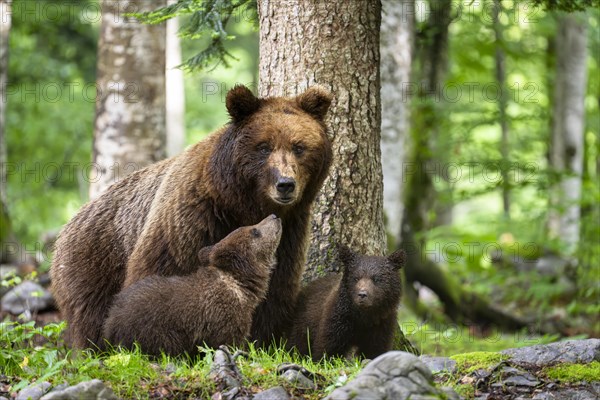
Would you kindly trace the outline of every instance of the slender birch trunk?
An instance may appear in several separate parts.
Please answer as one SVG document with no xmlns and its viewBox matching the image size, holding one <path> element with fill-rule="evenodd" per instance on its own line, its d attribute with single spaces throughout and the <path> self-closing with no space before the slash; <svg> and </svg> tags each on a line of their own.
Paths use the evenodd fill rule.
<svg viewBox="0 0 600 400">
<path fill-rule="evenodd" d="M 132 172 L 164 158 L 166 154 L 165 87 L 165 24 L 149 25 L 141 23 L 126 13 L 149 11 L 166 5 L 166 0 L 152 2 L 141 0 L 125 0 L 119 1 L 103 0 L 101 4 L 102 18 L 98 54 L 96 115 L 94 131 L 93 159 L 96 169 L 96 176 L 90 176 L 90 197 L 94 198 L 101 194 L 109 185 Z"/>
<path fill-rule="evenodd" d="M 384 195 L 384 209 L 386 217 L 386 228 L 395 245 L 400 242 L 402 215 L 404 206 L 403 199 L 403 168 L 405 164 L 406 147 L 409 142 L 410 115 L 410 100 L 406 89 L 410 85 L 412 56 L 415 7 L 414 0 L 383 0 L 383 6 L 380 49 L 381 55 L 381 92 L 382 114 L 382 135 L 381 142 Z"/>
<path fill-rule="evenodd" d="M 550 234 L 560 239 L 567 246 L 567 252 L 573 253 L 576 249 L 579 241 L 580 221 L 580 208 L 583 162 L 583 149 L 585 118 L 584 100 L 587 86 L 587 35 L 586 22 L 584 14 L 557 14 L 558 29 L 556 40 L 556 74 L 554 83 L 553 114 L 550 153 L 550 167 L 561 176 L 553 188 L 551 195 L 552 206 L 549 221 Z"/>
</svg>

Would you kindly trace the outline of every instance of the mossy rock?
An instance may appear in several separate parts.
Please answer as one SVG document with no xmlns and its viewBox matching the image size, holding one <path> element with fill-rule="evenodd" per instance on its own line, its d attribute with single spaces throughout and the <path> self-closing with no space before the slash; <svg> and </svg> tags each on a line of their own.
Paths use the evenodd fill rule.
<svg viewBox="0 0 600 400">
<path fill-rule="evenodd" d="M 460 354 L 449 357 L 456 362 L 456 366 L 458 374 L 467 374 L 480 369 L 486 369 L 496 365 L 501 362 L 508 360 L 508 356 L 495 352 L 473 352 L 469 353 Z"/>
<path fill-rule="evenodd" d="M 589 382 L 600 381 L 600 362 L 594 361 L 588 364 L 560 364 L 544 368 L 543 372 L 548 378 L 556 380 L 562 383 L 570 383 L 570 384 L 582 382 Z"/>
</svg>

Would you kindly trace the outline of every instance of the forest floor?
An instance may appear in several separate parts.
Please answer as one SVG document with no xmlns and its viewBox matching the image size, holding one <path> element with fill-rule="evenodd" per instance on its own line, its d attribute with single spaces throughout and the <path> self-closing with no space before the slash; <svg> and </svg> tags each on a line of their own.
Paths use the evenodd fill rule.
<svg viewBox="0 0 600 400">
<path fill-rule="evenodd" d="M 114 349 L 104 353 L 74 351 L 66 348 L 59 337 L 64 327 L 56 310 L 35 315 L 38 329 L 32 323 L 9 327 L 3 314 L 3 347 L 0 351 L 0 364 L 4 364 L 0 376 L 0 398 L 17 398 L 23 391 L 35 389 L 43 383 L 45 391 L 77 384 L 90 379 L 99 379 L 112 389 L 118 398 L 209 399 L 226 399 L 233 394 L 223 388 L 222 381 L 211 374 L 215 352 L 207 349 L 203 356 L 192 359 L 183 357 L 151 359 L 137 351 L 126 351 Z M 586 343 L 580 348 L 573 348 L 569 341 L 544 345 L 550 338 L 528 336 L 517 342 L 509 335 L 492 340 L 474 335 L 460 329 L 467 339 L 447 330 L 439 332 L 424 326 L 408 335 L 426 355 L 420 358 L 432 371 L 435 382 L 442 386 L 450 386 L 462 397 L 468 399 L 515 399 L 520 398 L 551 399 L 596 399 L 600 393 L 600 339 L 578 340 L 572 343 Z M 236 359 L 241 378 L 239 395 L 253 396 L 267 389 L 277 390 L 297 399 L 321 399 L 337 388 L 353 380 L 365 366 L 360 360 L 331 359 L 315 363 L 309 359 L 275 348 L 267 352 L 250 346 L 245 356 Z M 290 378 L 280 366 L 293 363 L 302 368 L 307 379 Z M 502 353 L 498 350 L 515 347 L 515 342 L 523 348 Z M 514 351 L 521 352 L 534 351 L 515 358 Z M 416 334 L 429 339 L 415 341 Z M 442 353 L 450 357 L 435 356 Z M 449 350 L 443 347 L 450 343 Z"/>
</svg>

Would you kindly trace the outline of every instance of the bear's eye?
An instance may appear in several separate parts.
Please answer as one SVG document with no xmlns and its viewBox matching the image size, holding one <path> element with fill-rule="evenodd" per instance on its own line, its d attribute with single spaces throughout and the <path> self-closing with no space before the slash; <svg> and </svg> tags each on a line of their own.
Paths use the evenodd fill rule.
<svg viewBox="0 0 600 400">
<path fill-rule="evenodd" d="M 269 155 L 271 152 L 272 151 L 270 145 L 267 143 L 261 143 L 257 146 L 257 150 L 260 154 L 265 155 Z"/>
<path fill-rule="evenodd" d="M 252 236 L 256 238 L 257 238 L 261 237 L 261 233 L 260 232 L 257 228 L 253 228 L 251 231 Z"/>
<path fill-rule="evenodd" d="M 299 156 L 303 154 L 305 150 L 305 148 L 303 145 L 299 144 L 294 144 L 292 148 L 292 150 L 295 155 Z"/>
</svg>

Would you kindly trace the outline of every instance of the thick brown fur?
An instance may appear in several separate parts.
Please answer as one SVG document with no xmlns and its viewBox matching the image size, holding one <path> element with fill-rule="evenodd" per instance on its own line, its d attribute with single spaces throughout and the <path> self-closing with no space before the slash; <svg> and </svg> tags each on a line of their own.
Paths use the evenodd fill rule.
<svg viewBox="0 0 600 400">
<path fill-rule="evenodd" d="M 366 256 L 357 254 L 342 245 L 340 251 L 340 260 L 344 268 L 343 273 L 326 276 L 313 281 L 302 290 L 298 300 L 296 315 L 288 342 L 290 348 L 295 347 L 302 355 L 311 355 L 316 362 L 325 355 L 347 357 L 355 355 L 372 359 L 385 352 L 390 350 L 397 325 L 397 311 L 401 294 L 401 285 L 399 270 L 404 262 L 404 253 L 401 249 L 387 257 Z"/>
<path fill-rule="evenodd" d="M 112 344 L 132 348 L 134 343 L 138 343 L 143 352 L 154 355 L 160 355 L 161 351 L 171 355 L 187 353 L 191 355 L 196 354 L 198 346 L 205 345 L 215 348 L 221 345 L 239 345 L 249 336 L 252 323 L 252 317 L 257 305 L 265 298 L 271 271 L 276 262 L 275 253 L 281 237 L 281 220 L 272 215 L 256 225 L 238 228 L 215 245 L 202 249 L 199 254 L 199 269 L 191 275 L 166 277 L 154 275 L 137 282 L 118 294 L 104 324 L 104 337 Z"/>
<path fill-rule="evenodd" d="M 60 310 L 70 326 L 69 337 L 74 346 L 101 345 L 102 326 L 115 295 L 125 288 L 149 275 L 185 275 L 196 271 L 198 251 L 203 247 L 217 243 L 236 228 L 254 224 L 273 213 L 282 218 L 283 234 L 277 253 L 277 266 L 272 276 L 266 300 L 259 305 L 254 319 L 251 337 L 262 344 L 283 336 L 284 330 L 290 323 L 304 265 L 310 207 L 328 172 L 332 157 L 331 148 L 323 119 L 331 101 L 331 95 L 322 88 L 312 88 L 295 98 L 257 98 L 245 87 L 237 86 L 228 93 L 226 105 L 232 118 L 230 123 L 203 141 L 187 149 L 184 153 L 135 172 L 108 188 L 102 196 L 84 206 L 62 231 L 57 242 L 51 272 L 54 293 Z M 278 193 L 278 184 L 284 180 L 296 183 L 293 192 Z"/>
</svg>

